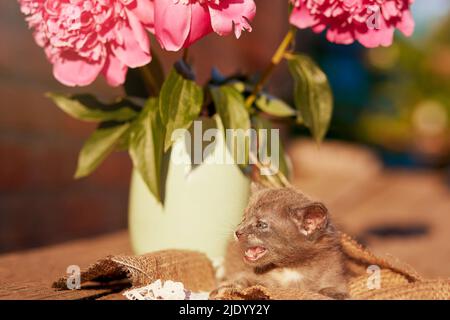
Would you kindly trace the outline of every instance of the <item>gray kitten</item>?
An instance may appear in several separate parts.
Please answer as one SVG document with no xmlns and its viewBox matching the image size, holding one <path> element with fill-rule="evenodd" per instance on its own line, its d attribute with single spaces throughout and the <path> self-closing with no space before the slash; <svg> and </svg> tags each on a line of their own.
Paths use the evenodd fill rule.
<svg viewBox="0 0 450 320">
<path fill-rule="evenodd" d="M 317 292 L 333 298 L 342 299 L 348 297 L 347 284 L 347 279 L 339 237 L 331 222 L 327 208 L 321 203 L 312 201 L 300 192 L 292 188 L 266 189 L 258 188 L 253 194 L 245 211 L 244 218 L 235 232 L 235 242 L 230 245 L 227 256 L 225 260 L 226 280 L 211 296 L 212 298 L 224 290 L 242 289 L 254 285 L 262 285 L 269 288 L 296 288 L 311 292 Z"/>
</svg>

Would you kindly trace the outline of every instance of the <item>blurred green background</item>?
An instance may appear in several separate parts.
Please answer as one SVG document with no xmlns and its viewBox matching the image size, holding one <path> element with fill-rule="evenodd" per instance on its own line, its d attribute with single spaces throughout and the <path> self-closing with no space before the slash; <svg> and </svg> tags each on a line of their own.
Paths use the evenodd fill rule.
<svg viewBox="0 0 450 320">
<path fill-rule="evenodd" d="M 316 37 L 308 31 L 301 32 L 298 36 L 299 49 L 312 54 L 320 63 L 329 77 L 335 97 L 335 110 L 329 137 L 359 142 L 373 146 L 388 166 L 449 168 L 450 155 L 450 2 L 445 0 L 432 1 L 416 1 L 413 6 L 413 14 L 416 21 L 416 29 L 412 38 L 406 38 L 398 33 L 393 46 L 386 48 L 367 49 L 357 44 L 349 46 L 339 46 L 328 43 L 323 37 Z M 305 36 L 310 41 L 304 42 Z"/>
</svg>

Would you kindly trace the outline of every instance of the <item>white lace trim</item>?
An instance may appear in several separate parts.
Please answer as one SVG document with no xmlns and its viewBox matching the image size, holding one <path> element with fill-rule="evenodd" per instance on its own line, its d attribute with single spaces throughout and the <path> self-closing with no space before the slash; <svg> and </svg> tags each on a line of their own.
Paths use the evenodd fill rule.
<svg viewBox="0 0 450 320">
<path fill-rule="evenodd" d="M 193 292 L 185 289 L 183 283 L 168 280 L 163 283 L 160 279 L 147 286 L 132 289 L 125 292 L 123 294 L 127 299 L 132 300 L 208 300 L 209 294 L 208 292 Z"/>
</svg>

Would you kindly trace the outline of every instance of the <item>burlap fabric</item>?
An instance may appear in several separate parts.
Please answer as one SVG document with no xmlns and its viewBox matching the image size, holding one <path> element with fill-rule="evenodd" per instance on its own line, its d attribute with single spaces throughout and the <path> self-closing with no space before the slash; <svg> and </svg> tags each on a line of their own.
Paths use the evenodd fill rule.
<svg viewBox="0 0 450 320">
<path fill-rule="evenodd" d="M 197 252 L 184 250 L 167 250 L 165 251 L 160 251 L 140 256 L 110 256 L 104 259 L 98 261 L 81 273 L 81 283 L 94 282 L 106 283 L 108 282 L 129 279 L 133 287 L 138 287 L 147 285 L 159 279 L 181 282 L 185 285 L 185 288 L 194 291 L 209 291 L 213 289 L 216 284 L 214 268 L 206 255 Z M 52 284 L 54 288 L 63 289 L 67 289 L 67 277 L 62 277 Z"/>
<path fill-rule="evenodd" d="M 341 234 L 341 242 L 346 258 L 346 264 L 352 275 L 349 286 L 351 299 L 450 299 L 450 279 L 430 280 L 425 280 L 410 267 L 391 258 L 381 258 L 376 256 L 345 234 Z M 148 254 L 141 256 L 113 256 L 100 260 L 81 273 L 81 283 L 99 281 L 104 282 L 125 279 L 129 279 L 133 287 L 137 287 L 147 285 L 159 279 L 183 282 L 186 288 L 193 291 L 212 291 L 217 285 L 214 270 L 210 261 L 204 254 L 191 251 L 179 250 L 168 250 Z M 254 286 L 241 291 L 229 291 L 217 298 L 234 300 L 249 299 L 253 300 L 266 299 L 303 299 L 326 300 L 331 298 L 315 293 L 305 292 L 300 290 L 282 289 L 271 290 L 260 286 Z M 376 266 L 380 268 L 380 287 L 375 289 L 368 286 L 368 281 L 371 274 L 367 273 L 368 266 Z M 61 278 L 52 285 L 56 288 L 66 289 L 66 278 Z"/>
</svg>

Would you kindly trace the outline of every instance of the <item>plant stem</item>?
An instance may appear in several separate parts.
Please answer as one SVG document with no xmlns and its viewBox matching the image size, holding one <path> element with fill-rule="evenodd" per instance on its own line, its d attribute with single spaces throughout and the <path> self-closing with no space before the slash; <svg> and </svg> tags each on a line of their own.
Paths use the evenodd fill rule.
<svg viewBox="0 0 450 320">
<path fill-rule="evenodd" d="M 253 164 L 261 171 L 267 168 L 264 166 L 257 158 L 257 156 L 250 152 L 249 156 L 251 161 L 255 163 Z M 268 181 L 269 185 L 273 187 L 282 187 L 283 185 L 272 175 L 266 175 L 268 176 L 264 176 Z"/>
<path fill-rule="evenodd" d="M 183 52 L 183 56 L 182 57 L 183 61 L 187 63 L 189 52 L 189 47 L 185 48 L 184 48 Z"/>
<path fill-rule="evenodd" d="M 295 35 L 295 29 L 291 27 L 280 44 L 272 58 L 270 64 L 266 69 L 261 77 L 255 86 L 250 96 L 245 100 L 245 106 L 249 109 L 256 100 L 258 95 L 272 74 L 275 68 L 283 59 L 285 54 L 293 40 Z"/>
<path fill-rule="evenodd" d="M 290 45 L 292 44 L 295 37 L 296 29 L 291 27 L 289 30 L 275 52 L 271 60 L 270 65 L 266 69 L 261 77 L 255 86 L 250 96 L 246 99 L 245 104 L 246 108 L 250 109 L 252 105 L 256 100 L 258 95 L 263 88 L 266 83 L 269 79 L 275 69 L 284 58 Z M 277 172 L 274 176 L 264 176 L 268 181 L 269 185 L 273 187 L 288 187 L 292 186 L 284 174 L 278 169 Z M 250 154 L 251 159 L 255 162 L 256 167 L 261 170 L 267 167 L 260 162 L 256 155 Z M 270 166 L 268 169 L 273 170 Z"/>
<path fill-rule="evenodd" d="M 145 84 L 149 95 L 157 95 L 160 89 L 156 79 L 154 77 L 150 71 L 146 66 L 143 67 L 141 67 L 138 69 L 143 80 Z"/>
<path fill-rule="evenodd" d="M 277 172 L 273 175 L 268 175 L 264 176 L 268 182 L 268 184 L 272 187 L 278 188 L 281 187 L 291 187 L 292 185 L 283 173 L 279 169 L 275 170 L 273 167 L 262 164 L 257 157 L 257 156 L 250 152 L 250 158 L 254 163 L 255 166 L 261 171 L 265 169 L 268 169 L 273 172 Z"/>
</svg>

